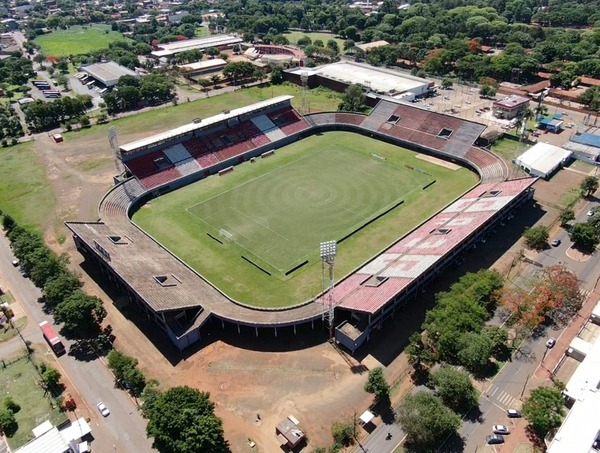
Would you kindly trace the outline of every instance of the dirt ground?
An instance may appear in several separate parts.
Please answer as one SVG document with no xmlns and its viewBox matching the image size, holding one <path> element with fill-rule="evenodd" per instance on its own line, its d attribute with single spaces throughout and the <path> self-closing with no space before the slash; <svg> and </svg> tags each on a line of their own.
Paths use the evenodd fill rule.
<svg viewBox="0 0 600 453">
<path fill-rule="evenodd" d="M 274 435 L 276 425 L 289 414 L 298 418 L 309 439 L 308 451 L 331 443 L 330 428 L 332 421 L 347 419 L 367 409 L 373 398 L 362 390 L 369 369 L 380 364 L 386 367 L 387 380 L 394 382 L 406 377 L 408 366 L 401 353 L 409 335 L 421 325 L 425 311 L 433 305 L 433 295 L 467 271 L 493 266 L 519 238 L 523 228 L 541 220 L 549 211 L 537 204 L 516 219 L 514 224 L 483 246 L 461 267 L 448 272 L 412 305 L 406 312 L 397 314 L 382 331 L 375 334 L 372 342 L 353 358 L 336 350 L 328 343 L 320 327 L 299 329 L 295 336 L 290 331 L 264 332 L 257 339 L 254 332 L 242 330 L 241 335 L 231 327 L 222 328 L 219 323 L 213 323 L 200 346 L 182 356 L 171 348 L 168 341 L 157 329 L 103 282 L 93 267 L 89 267 L 76 252 L 69 238 L 61 245 L 68 232 L 61 224 L 64 220 L 92 220 L 98 218 L 97 209 L 100 199 L 112 185 L 112 178 L 116 171 L 107 139 L 86 142 L 71 140 L 56 145 L 48 136 L 39 135 L 34 144 L 47 169 L 57 200 L 57 217 L 48 221 L 46 239 L 57 251 L 70 253 L 72 267 L 82 274 L 87 292 L 103 297 L 108 314 L 107 321 L 113 328 L 117 338 L 115 347 L 139 359 L 141 367 L 150 378 L 158 379 L 163 386 L 189 385 L 210 393 L 224 424 L 225 433 L 233 452 L 281 452 Z M 548 183 L 541 181 L 536 185 L 537 197 L 545 204 L 554 205 L 564 191 L 580 182 L 584 175 L 573 171 L 561 171 Z M 125 139 L 134 140 L 158 131 L 144 131 Z M 257 444 L 253 450 L 249 446 L 249 438 Z M 405 379 L 400 387 L 405 387 L 409 381 Z"/>
</svg>

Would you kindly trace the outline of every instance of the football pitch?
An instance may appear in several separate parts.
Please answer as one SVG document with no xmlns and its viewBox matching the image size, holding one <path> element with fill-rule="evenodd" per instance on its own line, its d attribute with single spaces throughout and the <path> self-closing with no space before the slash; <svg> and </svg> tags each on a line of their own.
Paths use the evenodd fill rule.
<svg viewBox="0 0 600 453">
<path fill-rule="evenodd" d="M 187 211 L 212 230 L 213 234 L 225 240 L 233 241 L 243 248 L 252 260 L 283 273 L 289 272 L 292 268 L 313 257 L 318 250 L 320 242 L 331 240 L 339 241 L 378 215 L 400 203 L 403 197 L 423 187 L 433 181 L 432 176 L 390 164 L 383 160 L 367 154 L 338 149 L 331 145 L 273 170 L 217 196 L 189 207 Z"/>
<path fill-rule="evenodd" d="M 271 307 L 292 305 L 316 296 L 321 286 L 319 244 L 324 241 L 338 240 L 338 255 L 336 259 L 336 276 L 341 276 L 355 268 L 414 227 L 476 183 L 477 177 L 466 169 L 452 170 L 416 158 L 417 153 L 353 133 L 331 132 L 312 136 L 275 151 L 274 155 L 236 166 L 232 172 L 221 176 L 215 175 L 155 199 L 139 209 L 132 218 L 137 224 L 231 297 L 252 305 Z"/>
</svg>

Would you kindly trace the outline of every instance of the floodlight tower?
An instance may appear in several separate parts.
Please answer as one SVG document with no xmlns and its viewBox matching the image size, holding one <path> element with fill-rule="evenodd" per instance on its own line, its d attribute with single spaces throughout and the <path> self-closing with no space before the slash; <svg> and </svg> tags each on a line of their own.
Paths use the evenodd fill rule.
<svg viewBox="0 0 600 453">
<path fill-rule="evenodd" d="M 322 262 L 322 293 L 323 301 L 326 306 L 323 312 L 323 321 L 327 321 L 329 325 L 329 332 L 330 340 L 333 340 L 334 312 L 334 261 L 336 253 L 336 241 L 320 242 L 320 255 Z"/>
<path fill-rule="evenodd" d="M 306 71 L 302 71 L 300 76 L 302 85 L 301 98 L 302 96 L 302 114 L 305 115 L 308 113 L 308 106 L 307 93 L 308 89 L 307 85 L 308 79 L 308 72 Z"/>
<path fill-rule="evenodd" d="M 108 137 L 111 148 L 113 152 L 115 165 L 118 175 L 122 171 L 119 165 L 119 160 L 120 154 L 117 135 L 117 130 L 115 126 L 111 126 L 108 130 Z"/>
</svg>

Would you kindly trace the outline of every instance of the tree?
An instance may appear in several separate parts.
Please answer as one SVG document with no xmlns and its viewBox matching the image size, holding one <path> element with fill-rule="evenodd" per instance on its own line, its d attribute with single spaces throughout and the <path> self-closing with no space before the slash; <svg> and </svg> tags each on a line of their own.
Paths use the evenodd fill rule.
<svg viewBox="0 0 600 453">
<path fill-rule="evenodd" d="M 334 442 L 342 446 L 349 446 L 354 444 L 355 420 L 348 420 L 340 422 L 336 421 L 331 424 L 331 431 Z"/>
<path fill-rule="evenodd" d="M 600 234 L 597 228 L 595 228 L 591 223 L 575 223 L 569 232 L 569 237 L 576 247 L 580 249 L 592 251 L 597 247 L 600 242 Z"/>
<path fill-rule="evenodd" d="M 118 384 L 128 389 L 133 394 L 137 396 L 141 395 L 145 388 L 146 384 L 146 379 L 142 371 L 137 368 L 138 360 L 121 353 L 113 348 L 107 356 L 108 362 L 108 367 L 113 371 L 116 380 Z"/>
<path fill-rule="evenodd" d="M 565 208 L 561 213 L 559 217 L 562 226 L 564 226 L 568 224 L 568 223 L 576 218 L 573 209 L 569 208 Z"/>
<path fill-rule="evenodd" d="M 477 404 L 477 393 L 472 383 L 470 375 L 466 372 L 450 366 L 444 366 L 430 374 L 430 381 L 435 387 L 436 393 L 442 400 L 444 404 L 456 412 L 464 413 Z"/>
<path fill-rule="evenodd" d="M 339 46 L 336 40 L 332 39 L 331 39 L 329 40 L 328 40 L 326 45 L 328 49 L 329 49 L 336 54 L 340 53 L 339 52 Z"/>
<path fill-rule="evenodd" d="M 409 343 L 405 350 L 408 356 L 409 363 L 417 370 L 424 366 L 430 366 L 434 364 L 437 358 L 435 352 L 431 346 L 426 342 L 428 337 L 426 335 L 422 335 L 418 332 L 414 332 L 409 339 Z"/>
<path fill-rule="evenodd" d="M 594 194 L 593 193 L 597 191 L 599 187 L 599 183 L 598 178 L 597 178 L 593 176 L 587 176 L 581 183 L 580 187 L 581 187 L 582 191 L 584 191 L 586 196 L 590 196 Z"/>
<path fill-rule="evenodd" d="M 54 389 L 58 389 L 59 387 L 61 376 L 60 372 L 56 369 L 52 367 L 46 367 L 42 374 L 42 379 L 47 388 Z"/>
<path fill-rule="evenodd" d="M 556 389 L 542 386 L 537 388 L 532 391 L 530 396 L 525 402 L 523 406 L 523 414 L 539 438 L 543 439 L 549 431 L 561 425 L 564 405 L 562 393 Z"/>
<path fill-rule="evenodd" d="M 378 398 L 389 398 L 389 393 L 390 389 L 383 372 L 383 370 L 380 366 L 369 371 L 368 379 L 364 386 L 364 389 L 366 392 L 374 394 Z"/>
<path fill-rule="evenodd" d="M 0 430 L 8 437 L 12 437 L 16 431 L 18 427 L 18 425 L 16 421 L 15 416 L 13 412 L 6 408 L 2 408 L 0 411 Z"/>
<path fill-rule="evenodd" d="M 542 225 L 538 225 L 530 228 L 525 229 L 522 235 L 525 239 L 526 245 L 530 248 L 536 250 L 541 250 L 547 247 L 549 236 L 548 228 Z"/>
<path fill-rule="evenodd" d="M 441 85 L 443 89 L 448 89 L 452 87 L 453 85 L 453 79 L 449 77 L 444 77 L 442 80 Z"/>
<path fill-rule="evenodd" d="M 349 111 L 354 112 L 362 110 L 365 98 L 363 91 L 361 86 L 357 84 L 352 84 L 347 88 L 340 104 L 337 110 L 344 111 Z"/>
<path fill-rule="evenodd" d="M 7 234 L 11 232 L 14 227 L 16 226 L 16 222 L 15 221 L 10 215 L 6 214 L 4 214 L 2 218 L 2 226 L 5 231 Z"/>
<path fill-rule="evenodd" d="M 55 322 L 64 323 L 63 330 L 65 334 L 75 337 L 84 338 L 97 336 L 100 332 L 101 328 L 101 324 L 107 314 L 100 299 L 94 296 L 90 296 L 79 290 L 77 290 L 68 297 L 57 305 L 54 312 Z"/>
<path fill-rule="evenodd" d="M 229 63 L 223 68 L 223 76 L 234 79 L 234 85 L 236 84 L 238 79 L 243 78 L 250 77 L 254 73 L 255 67 L 250 62 L 244 61 L 238 61 Z"/>
<path fill-rule="evenodd" d="M 9 396 L 3 399 L 3 407 L 12 412 L 13 413 L 17 413 L 21 410 L 21 406 L 12 399 L 13 398 Z"/>
<path fill-rule="evenodd" d="M 461 336 L 458 340 L 459 345 L 458 358 L 461 364 L 471 371 L 476 372 L 482 371 L 488 363 L 492 355 L 493 347 L 492 341 L 487 335 L 473 332 L 467 332 Z"/>
<path fill-rule="evenodd" d="M 154 438 L 153 447 L 162 453 L 190 453 L 199 452 L 224 453 L 230 451 L 225 440 L 221 419 L 214 415 L 214 405 L 209 398 L 210 394 L 188 387 L 174 387 L 159 395 L 148 412 L 147 435 Z"/>
<path fill-rule="evenodd" d="M 442 400 L 428 392 L 421 391 L 413 395 L 409 394 L 401 401 L 397 413 L 397 419 L 407 436 L 407 442 L 416 450 L 423 449 L 438 448 L 441 442 L 457 430 L 460 425 L 460 417 L 450 409 L 443 405 Z"/>
<path fill-rule="evenodd" d="M 272 68 L 271 77 L 271 83 L 275 85 L 279 85 L 279 84 L 283 83 L 284 79 L 283 78 L 283 71 L 281 67 L 280 66 L 276 66 Z"/>
</svg>

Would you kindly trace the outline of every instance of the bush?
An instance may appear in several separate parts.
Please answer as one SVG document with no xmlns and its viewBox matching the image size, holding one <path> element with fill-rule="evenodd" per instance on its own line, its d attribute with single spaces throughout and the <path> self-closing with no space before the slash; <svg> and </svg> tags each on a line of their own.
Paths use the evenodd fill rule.
<svg viewBox="0 0 600 453">
<path fill-rule="evenodd" d="M 348 420 L 350 421 L 337 422 L 333 422 L 331 428 L 331 432 L 335 443 L 340 444 L 344 446 L 349 446 L 354 444 L 354 420 Z"/>
<path fill-rule="evenodd" d="M 8 437 L 12 437 L 16 431 L 18 427 L 15 417 L 13 412 L 5 408 L 0 410 L 0 430 Z"/>
<path fill-rule="evenodd" d="M 20 405 L 15 402 L 12 398 L 12 397 L 9 396 L 4 399 L 3 404 L 4 408 L 8 410 L 13 413 L 18 413 L 21 409 Z"/>
</svg>

